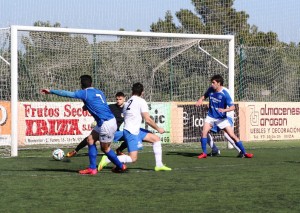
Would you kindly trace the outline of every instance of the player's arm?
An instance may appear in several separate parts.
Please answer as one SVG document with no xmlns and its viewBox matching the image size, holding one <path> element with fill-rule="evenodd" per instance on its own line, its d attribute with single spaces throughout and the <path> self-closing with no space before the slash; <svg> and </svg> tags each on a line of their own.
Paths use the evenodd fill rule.
<svg viewBox="0 0 300 213">
<path fill-rule="evenodd" d="M 225 109 L 223 109 L 219 108 L 218 111 L 221 112 L 227 112 L 235 110 L 235 106 L 233 105 Z"/>
<path fill-rule="evenodd" d="M 218 111 L 221 112 L 227 112 L 235 110 L 235 106 L 233 102 L 229 93 L 225 92 L 225 99 L 228 106 L 227 108 L 223 109 L 219 108 Z"/>
<path fill-rule="evenodd" d="M 203 101 L 206 99 L 204 95 L 201 97 L 200 96 L 200 100 L 199 98 L 197 102 L 196 101 L 196 106 L 198 106 L 202 105 Z"/>
<path fill-rule="evenodd" d="M 199 97 L 201 98 L 197 100 L 199 101 L 196 102 L 196 106 L 198 106 L 202 105 L 203 101 L 207 98 L 212 89 L 213 88 L 209 87 L 203 96 Z"/>
<path fill-rule="evenodd" d="M 68 91 L 62 90 L 55 90 L 43 89 L 40 91 L 44 94 L 54 94 L 58 96 L 73 98 L 76 98 L 75 93 L 75 92 Z"/>
<path fill-rule="evenodd" d="M 148 112 L 142 112 L 142 114 L 141 112 L 142 116 L 147 124 L 152 127 L 152 128 L 156 130 L 161 134 L 165 132 L 166 131 L 162 128 L 158 127 L 156 123 L 152 120 Z"/>
</svg>

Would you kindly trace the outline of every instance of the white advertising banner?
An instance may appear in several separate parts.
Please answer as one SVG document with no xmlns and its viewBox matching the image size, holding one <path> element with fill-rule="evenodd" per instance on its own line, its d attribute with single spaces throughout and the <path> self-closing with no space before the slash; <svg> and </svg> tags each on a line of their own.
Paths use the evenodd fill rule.
<svg viewBox="0 0 300 213">
<path fill-rule="evenodd" d="M 21 136 L 24 135 L 24 140 L 19 140 L 25 142 L 24 146 L 25 145 L 38 144 L 59 144 L 78 143 L 88 135 L 92 131 L 91 125 L 94 120 L 92 116 L 88 112 L 82 109 L 83 103 L 81 102 L 23 102 L 19 105 L 21 105 L 20 115 L 19 115 L 21 122 L 24 119 L 24 123 L 20 122 L 21 126 L 20 125 Z"/>
<path fill-rule="evenodd" d="M 95 121 L 88 111 L 82 111 L 83 102 L 20 102 L 19 123 L 20 123 L 19 132 L 19 145 L 46 144 L 60 144 L 79 143 L 87 136 L 88 136 L 92 129 L 91 124 Z M 162 142 L 170 142 L 170 103 L 152 103 L 148 105 L 150 115 L 157 124 L 159 126 L 165 129 L 166 133 L 161 135 L 160 134 Z M 155 133 L 151 127 L 150 127 L 143 121 L 141 128 L 149 129 L 151 131 Z"/>
<path fill-rule="evenodd" d="M 296 102 L 264 102 L 266 103 L 258 102 L 246 102 L 244 103 L 240 103 L 240 119 L 241 139 L 248 141 L 275 140 L 279 140 L 300 139 L 300 103 Z"/>
</svg>

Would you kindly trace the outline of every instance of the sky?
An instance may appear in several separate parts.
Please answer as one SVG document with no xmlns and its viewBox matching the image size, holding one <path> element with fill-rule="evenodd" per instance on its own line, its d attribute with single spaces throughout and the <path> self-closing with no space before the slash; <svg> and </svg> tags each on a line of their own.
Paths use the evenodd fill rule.
<svg viewBox="0 0 300 213">
<path fill-rule="evenodd" d="M 149 31 L 151 23 L 157 22 L 159 18 L 163 19 L 167 10 L 171 11 L 176 22 L 175 12 L 181 9 L 188 9 L 195 12 L 190 0 L 0 0 L 0 28 L 8 27 L 11 25 L 27 25 L 32 26 L 36 20 L 48 21 L 52 24 L 59 22 L 62 27 L 91 29 L 108 30 L 118 30 L 122 28 L 129 31 L 135 31 L 139 29 L 143 31 Z M 277 33 L 280 40 L 288 43 L 292 41 L 297 43 L 300 42 L 300 0 L 235 0 L 234 8 L 238 11 L 246 11 L 250 16 L 247 23 L 257 26 L 259 31 L 267 32 L 272 31 Z"/>
</svg>

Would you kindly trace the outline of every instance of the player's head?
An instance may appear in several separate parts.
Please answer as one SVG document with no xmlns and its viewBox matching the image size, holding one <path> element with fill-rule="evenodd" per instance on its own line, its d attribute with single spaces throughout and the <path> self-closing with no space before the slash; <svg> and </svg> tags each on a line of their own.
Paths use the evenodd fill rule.
<svg viewBox="0 0 300 213">
<path fill-rule="evenodd" d="M 214 75 L 211 79 L 211 83 L 215 82 L 214 81 L 221 84 L 219 85 L 222 86 L 223 86 L 224 80 L 222 76 L 218 74 L 216 75 Z"/>
<path fill-rule="evenodd" d="M 116 104 L 119 106 L 122 106 L 124 104 L 125 100 L 125 94 L 122 92 L 117 92 L 115 96 L 116 100 Z"/>
<path fill-rule="evenodd" d="M 85 89 L 92 86 L 92 77 L 89 75 L 82 75 L 81 77 L 80 75 L 81 84 L 81 88 L 84 89 Z"/>
<path fill-rule="evenodd" d="M 142 84 L 138 82 L 138 83 L 133 84 L 132 89 L 132 95 L 134 95 L 141 96 L 144 90 L 144 88 Z"/>
</svg>

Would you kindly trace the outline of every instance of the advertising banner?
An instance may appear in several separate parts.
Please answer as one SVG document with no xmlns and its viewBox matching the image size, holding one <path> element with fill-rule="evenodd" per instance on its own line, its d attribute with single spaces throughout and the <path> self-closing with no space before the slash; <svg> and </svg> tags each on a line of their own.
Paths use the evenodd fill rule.
<svg viewBox="0 0 300 213">
<path fill-rule="evenodd" d="M 81 102 L 22 102 L 19 116 L 20 130 L 20 141 L 25 141 L 23 145 L 40 144 L 59 144 L 78 143 L 88 135 L 92 131 L 91 124 L 94 120 L 90 114 L 82 109 L 83 103 Z M 22 140 L 22 136 L 25 138 Z"/>
<path fill-rule="evenodd" d="M 162 142 L 166 143 L 170 143 L 170 126 L 171 118 L 170 113 L 171 103 L 155 102 L 151 102 L 153 103 L 149 103 L 148 106 L 150 116 L 155 122 L 158 126 L 165 129 L 165 133 L 163 134 L 159 134 L 156 132 L 149 126 L 143 120 L 141 128 L 143 128 L 147 129 L 160 136 Z"/>
<path fill-rule="evenodd" d="M 201 137 L 202 131 L 202 129 L 206 115 L 207 115 L 208 105 L 206 104 L 199 106 L 195 106 L 195 102 L 190 104 L 186 104 L 180 105 L 179 103 L 178 107 L 182 107 L 183 109 L 183 142 L 199 142 Z M 238 110 L 238 106 L 239 105 L 235 104 L 236 109 L 235 112 L 235 122 L 234 120 L 235 127 L 235 131 L 236 135 L 239 135 L 239 129 Z M 213 137 L 214 137 L 215 141 L 225 141 L 225 139 L 222 132 L 218 132 L 220 133 L 212 133 Z"/>
<path fill-rule="evenodd" d="M 83 102 L 21 102 L 21 109 L 19 114 L 20 132 L 19 137 L 20 145 L 43 144 L 59 144 L 78 143 L 86 137 L 90 133 L 92 129 L 91 125 L 94 119 L 88 112 L 82 110 Z M 170 142 L 170 103 L 153 103 L 148 104 L 150 116 L 159 126 L 165 129 L 166 133 L 161 135 L 160 134 L 162 142 Z M 152 128 L 150 127 L 143 121 L 141 127 L 154 132 Z"/>
<path fill-rule="evenodd" d="M 266 103 L 258 102 L 246 102 L 244 103 L 240 103 L 240 110 L 241 128 L 241 138 L 246 141 L 276 140 L 300 139 L 300 104 L 296 102 L 264 102 Z"/>
<path fill-rule="evenodd" d="M 11 109 L 10 102 L 0 101 L 0 145 L 10 145 L 11 141 L 11 135 L 10 137 L 11 131 Z"/>
</svg>

